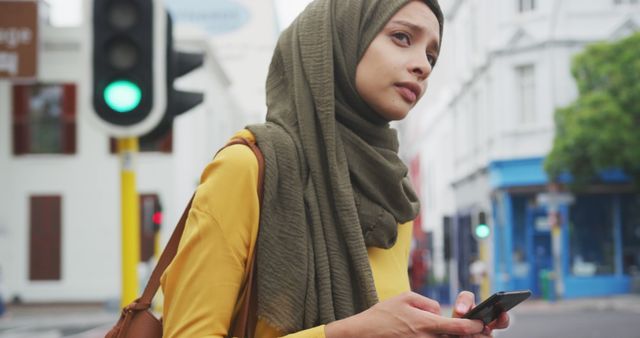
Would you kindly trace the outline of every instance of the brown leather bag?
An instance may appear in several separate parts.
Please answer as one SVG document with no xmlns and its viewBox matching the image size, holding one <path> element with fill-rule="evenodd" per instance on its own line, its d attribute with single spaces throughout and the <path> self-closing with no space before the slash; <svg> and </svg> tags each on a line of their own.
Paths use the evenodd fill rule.
<svg viewBox="0 0 640 338">
<path fill-rule="evenodd" d="M 187 218 L 193 200 L 193 196 L 184 211 L 147 284 L 141 297 L 137 299 L 123 309 L 120 318 L 114 327 L 106 334 L 105 338 L 161 338 L 163 334 L 162 321 L 154 316 L 150 310 L 151 302 L 160 284 L 160 277 L 174 257 L 177 251 L 179 242 L 182 235 Z M 242 302 L 241 307 L 234 321 L 228 337 L 253 337 L 257 319 L 255 311 L 256 307 L 255 284 L 254 274 L 255 270 L 255 248 L 254 253 L 249 259 L 249 272 L 246 282 L 238 299 L 238 303 Z M 256 156 L 259 166 L 258 195 L 261 205 L 263 193 L 264 159 L 262 153 L 256 145 L 243 138 L 235 138 L 221 149 L 236 144 L 243 144 L 250 147 Z"/>
</svg>

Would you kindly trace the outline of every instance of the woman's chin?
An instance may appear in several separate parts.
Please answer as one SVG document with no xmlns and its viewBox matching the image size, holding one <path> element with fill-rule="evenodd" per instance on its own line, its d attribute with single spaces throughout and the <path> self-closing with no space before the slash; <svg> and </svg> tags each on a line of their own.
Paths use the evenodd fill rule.
<svg viewBox="0 0 640 338">
<path fill-rule="evenodd" d="M 383 118 L 389 121 L 399 121 L 405 119 L 408 115 L 412 107 L 395 107 L 395 109 L 390 109 L 380 114 Z"/>
</svg>

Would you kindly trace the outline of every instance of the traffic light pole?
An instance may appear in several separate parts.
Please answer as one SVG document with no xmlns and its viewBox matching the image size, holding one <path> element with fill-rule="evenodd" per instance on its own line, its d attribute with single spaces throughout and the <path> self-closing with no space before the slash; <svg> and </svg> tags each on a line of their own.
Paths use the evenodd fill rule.
<svg viewBox="0 0 640 338">
<path fill-rule="evenodd" d="M 121 307 L 125 307 L 130 303 L 137 298 L 139 286 L 137 270 L 140 259 L 140 231 L 139 200 L 136 188 L 135 161 L 138 151 L 138 138 L 134 137 L 118 139 L 118 152 L 121 162 L 121 199 L 122 241 L 122 282 Z"/>
<path fill-rule="evenodd" d="M 488 270 L 490 265 L 488 264 L 489 260 L 488 249 L 488 240 L 482 240 L 478 242 L 479 248 L 479 259 L 485 263 L 485 272 L 483 275 L 480 286 L 480 296 L 479 294 L 481 300 L 487 299 L 490 295 L 491 287 L 490 283 Z"/>
</svg>

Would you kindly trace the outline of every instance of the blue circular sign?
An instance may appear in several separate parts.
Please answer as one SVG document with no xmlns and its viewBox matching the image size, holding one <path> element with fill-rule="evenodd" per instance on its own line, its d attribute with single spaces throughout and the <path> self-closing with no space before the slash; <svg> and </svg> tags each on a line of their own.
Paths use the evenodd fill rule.
<svg viewBox="0 0 640 338">
<path fill-rule="evenodd" d="M 211 34 L 217 35 L 231 32 L 240 28 L 249 22 L 250 16 L 249 10 L 244 6 L 236 1 L 230 0 L 210 0 L 206 1 L 198 0 L 167 0 L 166 4 L 175 22 L 185 22 L 190 23 L 202 28 Z"/>
</svg>

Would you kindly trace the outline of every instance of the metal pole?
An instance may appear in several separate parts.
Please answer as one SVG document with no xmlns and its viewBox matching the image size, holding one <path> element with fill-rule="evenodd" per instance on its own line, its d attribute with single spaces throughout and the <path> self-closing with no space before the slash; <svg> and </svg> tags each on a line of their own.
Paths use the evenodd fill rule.
<svg viewBox="0 0 640 338">
<path fill-rule="evenodd" d="M 135 159 L 138 152 L 138 139 L 134 137 L 118 139 L 118 151 L 121 162 L 121 206 L 122 236 L 122 282 L 121 307 L 125 307 L 138 297 L 139 285 L 137 270 L 140 259 L 140 231 L 139 200 L 136 188 Z"/>
<path fill-rule="evenodd" d="M 552 248 L 555 292 L 554 300 L 560 300 L 564 294 L 564 285 L 561 256 L 562 254 L 562 243 L 561 245 L 562 238 L 560 214 L 556 211 L 549 211 L 549 217 L 551 221 L 552 237 Z"/>
<path fill-rule="evenodd" d="M 553 259 L 554 281 L 555 295 L 554 300 L 560 300 L 564 294 L 564 285 L 562 265 L 562 231 L 561 233 L 562 226 L 562 222 L 559 211 L 559 201 L 558 194 L 560 189 L 558 183 L 550 183 L 548 187 L 551 196 L 548 206 L 548 215 L 551 227 L 552 251 Z"/>
<path fill-rule="evenodd" d="M 482 281 L 480 287 L 480 300 L 487 299 L 490 295 L 489 263 L 488 246 L 488 239 L 484 239 L 479 242 L 479 258 L 485 265 L 485 269 L 482 277 Z"/>
</svg>

